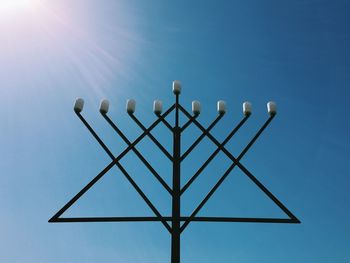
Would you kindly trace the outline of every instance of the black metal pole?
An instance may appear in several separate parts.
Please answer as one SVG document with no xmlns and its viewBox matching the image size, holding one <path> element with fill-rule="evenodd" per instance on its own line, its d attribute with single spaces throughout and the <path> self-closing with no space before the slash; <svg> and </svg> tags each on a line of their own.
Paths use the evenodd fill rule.
<svg viewBox="0 0 350 263">
<path fill-rule="evenodd" d="M 180 237 L 181 233 L 180 228 L 180 215 L 181 217 L 180 208 L 180 178 L 181 170 L 180 172 L 181 152 L 181 129 L 179 126 L 179 94 L 176 94 L 175 115 L 175 126 L 173 130 L 173 188 L 172 193 L 173 191 L 172 202 L 172 224 L 171 247 L 171 263 L 180 263 Z"/>
</svg>

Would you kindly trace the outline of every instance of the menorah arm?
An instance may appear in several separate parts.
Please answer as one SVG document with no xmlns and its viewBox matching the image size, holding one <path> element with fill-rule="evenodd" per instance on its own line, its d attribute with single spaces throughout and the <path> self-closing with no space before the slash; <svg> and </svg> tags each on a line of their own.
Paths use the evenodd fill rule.
<svg viewBox="0 0 350 263">
<path fill-rule="evenodd" d="M 265 130 L 272 120 L 276 115 L 271 115 L 258 131 L 247 145 L 242 151 L 238 157 L 237 158 L 238 161 L 240 161 L 247 152 L 253 145 L 262 133 Z"/>
<path fill-rule="evenodd" d="M 164 118 L 172 112 L 175 108 L 175 104 L 173 104 L 168 110 L 161 115 L 160 114 L 159 118 L 155 121 L 138 137 L 122 152 L 114 159 L 113 163 L 120 161 L 120 159 L 121 159 L 134 147 L 146 136 L 161 122 L 161 118 Z"/>
<path fill-rule="evenodd" d="M 199 115 L 200 114 L 196 114 L 192 116 L 181 128 L 181 132 L 183 132 L 189 125 L 193 123 L 193 120 L 197 118 Z"/>
<path fill-rule="evenodd" d="M 220 151 L 221 150 L 219 146 L 209 157 L 206 161 L 197 171 L 183 187 L 181 190 L 181 194 L 183 194 L 202 172 L 207 166 L 215 157 Z M 238 124 L 229 134 L 223 141 L 220 145 L 223 146 L 230 140 L 233 136 L 243 125 L 246 122 L 250 115 L 248 115 L 244 117 Z"/>
<path fill-rule="evenodd" d="M 151 133 L 148 133 L 147 135 L 158 147 L 171 161 L 173 157 L 172 156 L 162 145 Z M 146 129 L 146 128 L 137 118 L 134 114 L 129 114 L 129 115 L 142 130 L 145 131 Z M 163 121 L 162 120 L 159 116 L 159 121 Z"/>
<path fill-rule="evenodd" d="M 158 119 L 151 124 L 139 137 L 132 142 L 130 146 L 129 146 L 121 153 L 120 153 L 116 159 L 118 161 L 122 158 L 134 147 L 146 136 L 161 122 L 161 118 L 164 118 L 172 112 L 175 108 L 175 104 L 173 104 L 168 110 L 158 117 Z"/>
<path fill-rule="evenodd" d="M 97 134 L 88 123 L 80 113 L 81 112 L 76 112 L 76 113 L 80 119 L 89 131 L 98 142 L 105 151 L 106 151 L 113 161 L 89 183 L 75 196 L 60 210 L 50 219 L 57 219 L 70 207 L 86 192 L 100 179 L 115 165 L 120 169 L 125 177 L 147 204 L 157 217 L 159 217 L 164 226 L 171 232 L 171 228 L 169 224 L 163 219 L 161 214 L 147 197 L 136 183 L 122 166 L 119 162 L 118 158 L 115 158 L 114 156 L 108 148 L 99 137 Z"/>
<path fill-rule="evenodd" d="M 161 120 L 166 127 L 172 132 L 173 132 L 173 128 L 165 118 L 162 118 L 158 113 L 157 116 L 161 118 Z"/>
<path fill-rule="evenodd" d="M 181 157 L 181 161 L 183 161 L 192 151 L 201 141 L 206 135 L 205 133 L 202 133 L 196 140 L 187 150 Z M 223 114 L 219 114 L 214 120 L 208 127 L 206 130 L 208 132 L 212 130 L 219 121 L 224 115 Z M 195 121 L 195 118 L 191 117 L 190 121 L 192 119 L 191 123 Z"/>
<path fill-rule="evenodd" d="M 247 170 L 229 151 L 223 146 L 221 146 L 221 145 L 217 139 L 200 124 L 197 120 L 193 120 L 194 123 L 203 133 L 205 135 L 218 147 L 221 149 L 220 150 L 224 152 L 227 156 L 229 158 L 243 171 L 243 170 Z M 180 104 L 179 106 L 180 110 L 189 118 L 191 118 L 191 116 Z M 273 118 L 273 116 L 269 118 Z"/>
<path fill-rule="evenodd" d="M 252 175 L 233 155 L 222 146 L 220 144 L 209 132 L 206 132 L 205 128 L 197 121 L 195 119 L 194 123 L 203 131 L 201 132 L 205 133 L 233 162 L 233 164 L 228 168 L 224 174 L 206 196 L 199 205 L 193 212 L 190 217 L 190 219 L 185 222 L 181 227 L 181 233 L 185 229 L 190 222 L 201 209 L 226 178 L 228 175 L 236 165 L 261 189 L 264 193 L 292 219 L 297 219 L 270 191 Z M 275 115 L 272 115 L 260 129 L 257 134 L 247 146 L 243 151 L 245 153 L 252 145 L 258 137 L 271 121 Z M 189 118 L 192 116 L 180 105 L 181 111 Z M 240 158 L 242 158 L 244 154 L 240 154 Z"/>
<path fill-rule="evenodd" d="M 234 162 L 226 171 L 224 174 L 210 191 L 202 201 L 192 213 L 191 215 L 184 223 L 181 227 L 181 232 L 187 227 L 190 222 L 195 221 L 196 221 L 195 217 L 202 208 L 223 182 L 235 166 Z M 264 185 L 260 182 L 248 171 L 249 175 L 248 176 L 267 196 L 289 216 L 288 222 L 285 223 L 300 223 L 300 221 L 281 203 Z M 233 220 L 232 222 L 256 222 L 254 221 L 250 221 L 246 219 L 244 220 L 246 221 L 238 221 L 235 219 L 231 219 Z M 231 222 L 229 219 L 224 219 L 228 221 L 226 222 Z M 272 219 L 271 223 L 275 223 Z M 281 220 L 284 221 L 288 219 L 286 219 Z"/>
<path fill-rule="evenodd" d="M 131 149 L 144 164 L 154 176 L 163 186 L 170 194 L 172 194 L 172 190 L 168 185 L 163 179 L 155 170 L 150 164 L 135 147 L 132 147 Z M 118 134 L 124 141 L 129 147 L 131 145 L 131 143 L 123 133 L 107 115 L 108 114 L 101 114 L 110 125 Z"/>
<path fill-rule="evenodd" d="M 63 213 L 67 210 L 83 195 L 98 181 L 114 166 L 116 161 L 115 160 L 110 163 L 96 176 L 86 185 L 85 185 L 83 189 L 82 189 L 69 201 L 49 220 L 49 222 L 53 222 L 54 220 L 58 220 Z"/>
</svg>

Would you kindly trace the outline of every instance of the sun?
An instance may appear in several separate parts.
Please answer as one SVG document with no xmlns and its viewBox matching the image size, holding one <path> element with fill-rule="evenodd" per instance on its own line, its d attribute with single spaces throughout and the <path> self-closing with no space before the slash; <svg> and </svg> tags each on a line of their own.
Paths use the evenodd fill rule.
<svg viewBox="0 0 350 263">
<path fill-rule="evenodd" d="M 0 0 L 0 16 L 12 16 L 20 14 L 24 12 L 25 11 L 31 11 L 35 9 L 38 5 L 40 2 L 40 0 Z"/>
</svg>

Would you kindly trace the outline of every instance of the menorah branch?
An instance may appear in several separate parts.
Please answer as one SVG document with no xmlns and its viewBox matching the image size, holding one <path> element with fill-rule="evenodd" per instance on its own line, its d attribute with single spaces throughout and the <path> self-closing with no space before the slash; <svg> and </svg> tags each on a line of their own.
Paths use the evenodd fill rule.
<svg viewBox="0 0 350 263">
<path fill-rule="evenodd" d="M 170 160 L 172 160 L 172 156 L 171 155 L 163 146 L 150 132 L 147 135 L 157 146 Z M 129 114 L 129 115 L 135 122 L 143 131 L 146 131 L 146 127 L 138 120 L 134 114 Z M 159 118 L 160 121 L 164 121 L 164 119 Z"/>
<path fill-rule="evenodd" d="M 53 220 L 57 219 L 68 209 L 83 195 L 98 181 L 115 165 L 119 163 L 120 159 L 122 158 L 136 145 L 151 131 L 156 127 L 161 120 L 159 117 L 153 124 L 149 126 L 149 128 L 144 131 L 137 139 L 120 154 L 115 159 L 110 163 L 94 178 L 82 189 L 67 203 L 48 221 L 54 222 Z M 79 118 L 83 121 L 84 124 L 88 129 L 93 134 L 97 141 L 103 143 L 100 145 L 105 145 L 97 135 L 86 121 L 81 115 L 80 113 L 83 107 L 83 102 L 79 99 L 75 105 L 74 109 Z M 164 118 L 174 110 L 175 106 L 176 105 L 172 105 L 162 116 L 160 116 Z M 171 232 L 171 228 L 166 221 L 162 220 L 162 222 L 169 232 Z M 161 218 L 160 214 L 151 203 L 151 206 L 158 217 Z M 114 155 L 109 151 L 106 145 L 104 149 L 108 151 L 110 156 Z M 147 197 L 143 194 L 147 199 Z"/>
<path fill-rule="evenodd" d="M 198 117 L 198 113 L 197 115 L 193 115 L 181 128 L 181 133 L 189 127 L 189 126 L 194 122 L 192 121 Z"/>
<path fill-rule="evenodd" d="M 172 190 L 168 185 L 149 163 L 135 147 L 132 147 L 132 150 L 137 156 L 144 164 L 154 176 L 170 194 L 172 194 Z M 108 114 L 101 114 L 110 125 L 118 134 L 124 141 L 129 147 L 132 144 L 115 124 L 107 115 Z"/>
<path fill-rule="evenodd" d="M 121 164 L 118 161 L 114 164 L 121 170 L 125 177 L 138 193 L 156 215 L 161 219 L 162 219 L 162 216 L 153 204 L 148 198 L 137 184 L 128 173 Z M 83 122 L 86 127 L 98 142 L 109 154 L 112 160 L 116 159 L 115 158 L 111 152 L 99 137 L 97 134 L 88 123 L 82 116 L 80 113 L 76 113 Z M 165 227 L 170 231 L 171 231 L 171 229 L 167 222 L 164 220 L 161 220 Z M 130 149 L 135 149 L 134 147 Z"/>
<path fill-rule="evenodd" d="M 204 134 L 206 133 L 202 133 L 195 141 L 186 151 L 181 157 L 181 161 L 183 161 L 193 150 L 202 140 L 206 135 Z M 219 121 L 224 115 L 223 114 L 219 114 L 214 120 L 208 127 L 206 130 L 208 132 L 212 130 Z M 195 119 L 192 120 L 192 117 L 191 119 L 191 123 L 193 123 Z"/>
<path fill-rule="evenodd" d="M 204 163 L 196 172 L 190 179 L 183 187 L 181 190 L 181 194 L 183 194 L 196 179 L 203 171 L 207 166 L 215 157 L 221 150 L 221 149 L 222 148 L 218 147 L 217 148 L 209 157 Z M 229 141 L 233 136 L 243 125 L 246 122 L 250 115 L 248 115 L 244 117 L 239 123 L 230 133 L 223 141 L 220 145 L 221 146 L 223 146 L 227 143 L 229 142 Z M 206 136 L 205 135 L 204 132 L 202 135 Z"/>
<path fill-rule="evenodd" d="M 219 187 L 227 177 L 236 165 L 240 164 L 239 162 L 244 155 L 247 151 L 254 143 L 266 128 L 271 121 L 275 115 L 271 115 L 270 117 L 259 130 L 253 138 L 244 149 L 241 153 L 238 158 L 233 160 L 233 164 L 227 169 L 223 175 L 197 207 L 191 214 L 190 218 L 194 218 L 196 215 L 202 208 Z M 265 186 L 261 183 L 243 166 L 244 170 L 243 171 L 248 177 L 254 181 L 258 182 L 258 187 L 265 192 L 271 200 L 272 200 L 292 219 L 297 219 L 278 199 L 269 192 Z M 181 231 L 183 231 L 191 221 L 189 218 L 181 227 Z M 226 148 L 222 147 L 224 146 L 219 144 L 218 149 L 222 150 Z M 203 127 L 203 131 L 210 135 Z"/>
<path fill-rule="evenodd" d="M 240 157 L 237 159 L 235 159 L 234 163 L 226 170 L 224 174 L 209 192 L 206 196 L 200 203 L 191 215 L 191 218 L 195 217 L 196 215 L 202 208 L 223 182 L 234 168 L 247 151 L 247 148 L 250 148 L 257 139 L 266 128 L 271 121 L 273 117 L 270 117 L 265 123 L 259 130 L 258 132 L 248 144 L 242 152 L 244 154 L 240 154 Z M 188 220 L 182 225 L 181 230 L 182 232 L 187 226 L 191 220 Z M 223 145 L 224 144 L 219 144 L 217 145 L 219 150 L 225 149 Z M 208 136 L 209 135 L 211 134 L 204 129 L 202 129 L 204 134 L 205 132 Z M 224 141 L 226 144 L 229 139 L 227 139 Z M 200 125 L 198 122 L 198 126 Z"/>
<path fill-rule="evenodd" d="M 161 120 L 164 125 L 172 132 L 173 132 L 173 127 L 171 125 L 171 123 L 170 125 L 168 121 L 167 123 L 167 120 L 163 118 Z"/>
</svg>

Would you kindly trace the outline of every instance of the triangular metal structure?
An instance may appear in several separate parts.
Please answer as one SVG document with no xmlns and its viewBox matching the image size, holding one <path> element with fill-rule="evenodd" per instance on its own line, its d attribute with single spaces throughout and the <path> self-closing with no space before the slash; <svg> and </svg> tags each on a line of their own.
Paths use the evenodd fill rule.
<svg viewBox="0 0 350 263">
<path fill-rule="evenodd" d="M 192 105 L 192 115 L 179 104 L 179 97 L 181 89 L 179 83 L 175 81 L 173 85 L 173 91 L 176 99 L 174 104 L 161 115 L 162 105 L 160 101 L 154 101 L 154 111 L 158 118 L 147 128 L 140 122 L 134 114 L 135 108 L 135 101 L 129 100 L 127 104 L 127 113 L 144 132 L 131 143 L 127 138 L 107 115 L 109 105 L 108 101 L 102 101 L 100 109 L 101 114 L 115 131 L 128 145 L 126 149 L 116 157 L 112 153 L 81 114 L 83 103 L 82 99 L 78 99 L 74 108 L 77 115 L 92 135 L 109 156 L 112 161 L 48 221 L 53 223 L 66 222 L 161 222 L 171 234 L 171 263 L 180 263 L 180 235 L 191 222 L 222 222 L 287 223 L 300 223 L 299 219 L 268 190 L 240 161 L 254 143 L 276 115 L 275 103 L 268 103 L 268 109 L 270 116 L 236 159 L 224 146 L 243 125 L 251 115 L 251 104 L 243 104 L 244 117 L 222 142 L 218 142 L 210 132 L 223 116 L 226 110 L 223 100 L 218 102 L 218 116 L 206 129 L 198 122 L 197 118 L 200 112 L 200 102 L 194 101 Z M 154 213 L 154 217 L 63 217 L 64 213 L 113 167 L 117 166 L 125 177 Z M 198 213 L 236 166 L 271 200 L 286 214 L 288 218 L 216 217 L 197 217 Z M 120 163 L 120 161 L 129 151 L 133 151 L 171 196 L 172 200 L 172 216 L 163 216 L 152 203 Z M 180 208 L 181 196 L 190 186 L 219 152 L 224 153 L 232 162 L 223 175 L 189 216 L 182 216 Z M 137 144 L 147 135 L 172 163 L 173 167 L 173 177 L 172 188 L 167 184 L 136 148 Z M 205 136 L 215 144 L 217 148 L 182 188 L 180 182 L 181 174 L 181 163 L 201 141 Z M 173 152 L 169 153 L 150 132 L 160 123 L 164 124 L 173 135 Z M 203 132 L 185 152 L 181 155 L 181 134 L 191 124 L 195 125 Z M 168 122 L 165 117 L 175 110 L 175 120 L 173 125 Z M 180 112 L 189 119 L 186 123 L 180 126 L 179 119 Z"/>
</svg>

